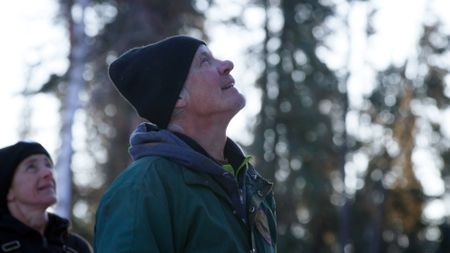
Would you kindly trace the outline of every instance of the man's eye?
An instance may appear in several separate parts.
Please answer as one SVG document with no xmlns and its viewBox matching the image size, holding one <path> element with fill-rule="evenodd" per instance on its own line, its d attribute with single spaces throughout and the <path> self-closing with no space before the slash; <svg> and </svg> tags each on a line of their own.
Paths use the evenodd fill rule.
<svg viewBox="0 0 450 253">
<path fill-rule="evenodd" d="M 209 63 L 209 58 L 204 57 L 204 58 L 201 59 L 201 64 L 208 63 Z"/>
</svg>

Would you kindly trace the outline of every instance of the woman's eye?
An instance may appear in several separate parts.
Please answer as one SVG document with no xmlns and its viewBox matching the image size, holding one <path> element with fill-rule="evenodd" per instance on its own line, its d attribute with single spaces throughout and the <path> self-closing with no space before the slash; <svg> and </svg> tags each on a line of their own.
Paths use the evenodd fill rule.
<svg viewBox="0 0 450 253">
<path fill-rule="evenodd" d="M 35 171 L 37 169 L 35 165 L 31 165 L 27 167 L 26 170 L 29 171 Z"/>
</svg>

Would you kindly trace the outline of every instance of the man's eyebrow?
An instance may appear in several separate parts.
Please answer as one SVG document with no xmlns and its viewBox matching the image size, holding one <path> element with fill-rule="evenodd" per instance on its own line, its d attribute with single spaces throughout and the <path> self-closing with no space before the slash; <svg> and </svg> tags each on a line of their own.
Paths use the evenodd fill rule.
<svg viewBox="0 0 450 253">
<path fill-rule="evenodd" d="M 210 53 L 206 51 L 204 51 L 200 52 L 200 55 L 198 56 L 203 57 L 209 57 L 212 55 Z"/>
<path fill-rule="evenodd" d="M 202 59 L 210 57 L 210 54 L 209 56 L 208 52 L 203 51 L 201 52 L 195 57 L 195 61 L 199 62 L 199 64 L 201 60 L 202 62 Z"/>
</svg>

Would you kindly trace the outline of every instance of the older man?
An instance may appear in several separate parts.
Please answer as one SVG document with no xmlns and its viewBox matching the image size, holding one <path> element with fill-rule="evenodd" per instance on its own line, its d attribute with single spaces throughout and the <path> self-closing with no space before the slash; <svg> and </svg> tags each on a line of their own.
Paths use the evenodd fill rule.
<svg viewBox="0 0 450 253">
<path fill-rule="evenodd" d="M 276 252 L 276 221 L 272 185 L 257 173 L 239 147 L 225 135 L 230 120 L 245 106 L 245 100 L 235 87 L 235 82 L 230 73 L 233 68 L 232 61 L 216 59 L 203 41 L 187 36 L 174 36 L 146 46 L 132 49 L 122 55 L 111 64 L 109 71 L 111 79 L 118 90 L 147 122 L 141 123 L 130 137 L 131 146 L 129 151 L 134 161 L 114 182 L 103 197 L 98 209 L 94 243 L 96 252 L 198 252 Z"/>
</svg>

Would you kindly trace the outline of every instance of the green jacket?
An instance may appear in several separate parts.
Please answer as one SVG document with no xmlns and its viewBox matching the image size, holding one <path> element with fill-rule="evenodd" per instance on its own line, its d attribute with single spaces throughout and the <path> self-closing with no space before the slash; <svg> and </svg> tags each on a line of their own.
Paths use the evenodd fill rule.
<svg viewBox="0 0 450 253">
<path fill-rule="evenodd" d="M 276 252 L 276 237 L 275 206 L 270 184 L 264 179 L 249 165 L 244 171 L 245 183 L 241 191 L 245 192 L 244 196 L 246 217 L 241 216 L 225 186 L 219 183 L 216 176 L 201 169 L 189 168 L 173 160 L 173 155 L 164 155 L 170 159 L 159 156 L 146 154 L 135 161 L 117 178 L 103 197 L 97 209 L 94 246 L 97 253 L 124 252 L 159 252 L 166 253 L 211 252 L 215 253 L 226 252 L 232 253 L 247 252 L 269 252 Z M 189 158 L 188 151 L 179 153 Z M 205 168 L 209 166 L 205 160 L 201 163 Z"/>
</svg>

